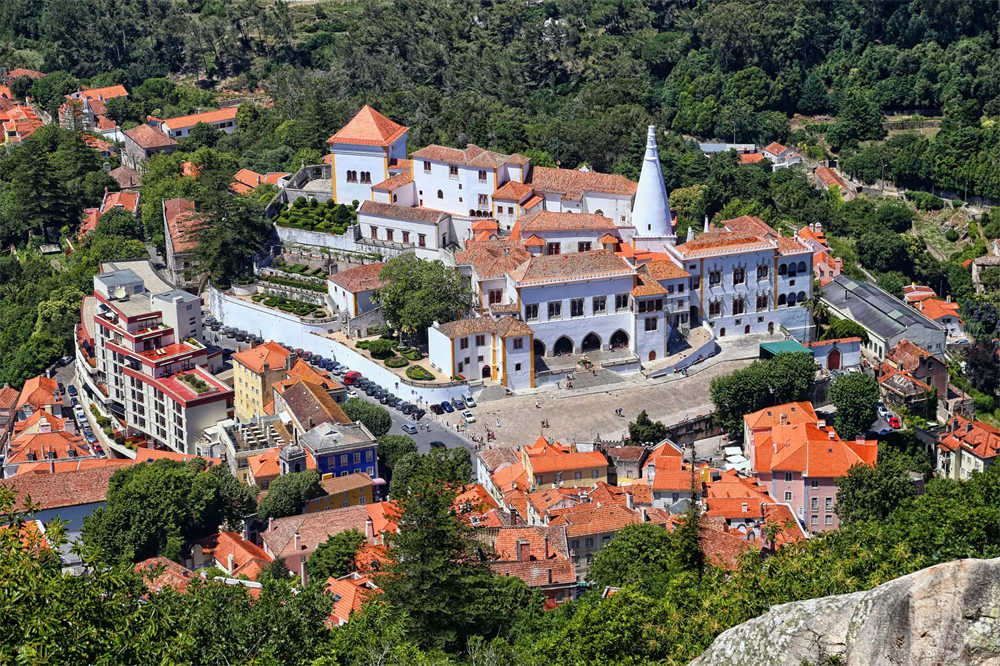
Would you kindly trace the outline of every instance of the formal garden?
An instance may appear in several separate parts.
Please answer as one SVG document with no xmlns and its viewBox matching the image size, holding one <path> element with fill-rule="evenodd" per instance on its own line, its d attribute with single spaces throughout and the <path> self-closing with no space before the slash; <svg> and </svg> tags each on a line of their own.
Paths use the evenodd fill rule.
<svg viewBox="0 0 1000 666">
<path fill-rule="evenodd" d="M 274 220 L 276 225 L 306 230 L 339 234 L 345 233 L 348 228 L 356 222 L 357 214 L 356 210 L 351 206 L 330 201 L 321 203 L 312 198 L 299 198 L 292 205 L 283 209 Z"/>
<path fill-rule="evenodd" d="M 419 350 L 387 337 L 379 337 L 359 340 L 355 343 L 355 347 L 375 360 L 380 361 L 389 369 L 399 369 L 406 368 L 405 375 L 410 379 L 418 381 L 433 381 L 438 377 L 428 369 L 417 363 L 425 359 L 425 355 Z"/>
<path fill-rule="evenodd" d="M 327 312 L 325 308 L 309 303 L 281 296 L 258 293 L 251 296 L 251 301 L 302 317 L 311 317 L 316 319 L 320 319 L 327 316 Z"/>
</svg>

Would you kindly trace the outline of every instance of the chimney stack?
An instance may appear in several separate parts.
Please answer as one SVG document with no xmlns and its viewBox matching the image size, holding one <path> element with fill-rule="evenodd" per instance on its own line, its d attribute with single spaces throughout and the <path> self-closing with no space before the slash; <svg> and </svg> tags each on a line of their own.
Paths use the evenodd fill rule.
<svg viewBox="0 0 1000 666">
<path fill-rule="evenodd" d="M 648 517 L 646 507 L 641 507 L 641 518 L 642 522 L 648 522 Z"/>
<path fill-rule="evenodd" d="M 235 568 L 235 561 L 234 556 L 231 552 L 227 557 L 227 569 L 229 574 L 232 574 Z"/>
<path fill-rule="evenodd" d="M 294 548 L 297 552 L 299 550 L 300 536 L 300 532 L 296 531 L 293 536 L 294 542 Z"/>
<path fill-rule="evenodd" d="M 552 585 L 552 570 L 551 565 L 547 570 L 547 580 L 548 584 Z"/>
<path fill-rule="evenodd" d="M 300 561 L 300 580 L 303 587 L 306 585 L 306 559 L 302 558 Z"/>
<path fill-rule="evenodd" d="M 631 493 L 626 491 L 625 493 L 626 505 L 629 510 L 634 510 L 634 502 Z"/>
<path fill-rule="evenodd" d="M 543 538 L 544 546 L 544 556 L 546 560 L 549 558 L 549 537 L 547 533 Z"/>
<path fill-rule="evenodd" d="M 273 527 L 274 521 L 273 517 L 269 517 L 268 520 L 268 524 L 267 531 L 269 532 L 273 531 Z"/>
<path fill-rule="evenodd" d="M 375 537 L 374 532 L 373 521 L 370 517 L 365 520 L 365 535 L 367 543 L 373 543 Z"/>
</svg>

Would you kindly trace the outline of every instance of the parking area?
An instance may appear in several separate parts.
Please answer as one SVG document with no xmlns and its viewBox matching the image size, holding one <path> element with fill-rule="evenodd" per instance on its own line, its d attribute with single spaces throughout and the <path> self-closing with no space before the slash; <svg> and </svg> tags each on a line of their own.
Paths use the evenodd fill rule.
<svg viewBox="0 0 1000 666">
<path fill-rule="evenodd" d="M 728 374 L 748 364 L 750 360 L 733 360 L 719 363 L 688 377 L 673 377 L 665 381 L 649 381 L 637 376 L 609 386 L 607 391 L 578 391 L 574 389 L 540 392 L 534 395 L 511 396 L 481 403 L 474 411 L 476 422 L 470 425 L 465 434 L 485 437 L 488 430 L 496 436 L 491 446 L 520 446 L 529 444 L 541 434 L 553 437 L 564 443 L 619 439 L 627 434 L 627 425 L 644 409 L 651 419 L 669 424 L 713 410 L 709 390 L 711 378 Z M 462 419 L 456 412 L 437 418 L 453 429 Z M 616 408 L 621 408 L 624 416 L 615 415 Z"/>
</svg>

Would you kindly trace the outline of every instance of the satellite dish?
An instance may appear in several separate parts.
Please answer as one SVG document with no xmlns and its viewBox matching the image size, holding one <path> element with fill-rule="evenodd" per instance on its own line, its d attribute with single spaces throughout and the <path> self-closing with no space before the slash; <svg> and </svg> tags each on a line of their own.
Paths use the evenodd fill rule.
<svg viewBox="0 0 1000 666">
<path fill-rule="evenodd" d="M 123 299 L 127 298 L 128 292 L 122 287 L 120 286 L 115 288 L 113 294 L 114 298 L 119 299 Z"/>
</svg>

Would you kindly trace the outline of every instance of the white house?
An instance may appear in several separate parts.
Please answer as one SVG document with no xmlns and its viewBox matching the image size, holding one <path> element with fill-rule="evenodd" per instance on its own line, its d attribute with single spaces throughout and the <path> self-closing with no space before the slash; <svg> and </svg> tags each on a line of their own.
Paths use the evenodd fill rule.
<svg viewBox="0 0 1000 666">
<path fill-rule="evenodd" d="M 329 297 L 337 306 L 340 312 L 345 313 L 352 319 L 373 309 L 378 306 L 372 300 L 372 292 L 386 284 L 378 277 L 385 264 L 378 262 L 349 269 L 330 275 L 327 280 Z"/>
<path fill-rule="evenodd" d="M 442 373 L 469 378 L 491 379 L 512 390 L 534 387 L 533 330 L 524 323 L 510 316 L 504 316 L 497 319 L 487 316 L 436 324 L 428 329 L 428 347 L 430 364 Z"/>
<path fill-rule="evenodd" d="M 422 207 L 407 207 L 365 200 L 358 210 L 356 243 L 360 246 L 369 246 L 371 250 L 385 254 L 385 250 L 414 250 L 418 257 L 431 260 L 439 258 L 438 250 L 456 243 L 456 236 L 452 224 L 451 216 L 440 210 Z"/>
<path fill-rule="evenodd" d="M 807 341 L 811 333 L 811 316 L 801 304 L 812 298 L 812 249 L 799 239 L 782 237 L 758 218 L 744 216 L 723 222 L 724 230 L 706 231 L 693 240 L 677 246 L 668 246 L 667 250 L 692 277 L 691 316 L 707 322 L 717 337 L 755 333 L 775 333 L 783 328 L 797 339 Z"/>
<path fill-rule="evenodd" d="M 332 198 L 337 203 L 351 204 L 355 201 L 363 202 L 372 198 L 372 186 L 391 178 L 390 167 L 399 167 L 399 172 L 410 169 L 406 163 L 406 144 L 408 128 L 395 123 L 371 107 L 366 105 L 342 128 L 326 141 L 330 146 L 332 173 Z"/>
<path fill-rule="evenodd" d="M 531 254 L 556 254 L 588 251 L 601 249 L 606 245 L 602 241 L 606 235 L 612 237 L 607 244 L 613 246 L 622 241 L 630 242 L 635 229 L 624 225 L 620 227 L 609 218 L 602 215 L 591 213 L 575 213 L 540 210 L 528 214 L 517 221 L 515 229 L 520 240 Z"/>
<path fill-rule="evenodd" d="M 795 150 L 774 141 L 760 151 L 772 164 L 772 170 L 776 170 L 802 164 L 804 160 L 803 156 Z"/>
<path fill-rule="evenodd" d="M 233 134 L 237 127 L 237 119 L 238 107 L 233 106 L 215 110 L 171 118 L 164 120 L 160 123 L 160 130 L 172 138 L 176 139 L 187 137 L 192 129 L 199 123 L 203 123 L 227 134 Z"/>
</svg>

